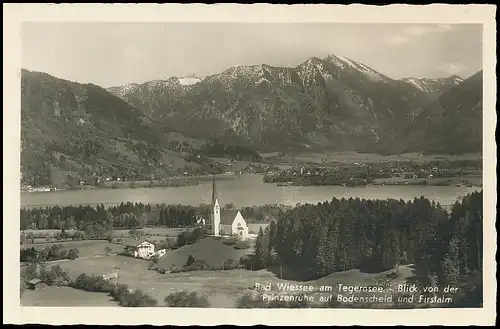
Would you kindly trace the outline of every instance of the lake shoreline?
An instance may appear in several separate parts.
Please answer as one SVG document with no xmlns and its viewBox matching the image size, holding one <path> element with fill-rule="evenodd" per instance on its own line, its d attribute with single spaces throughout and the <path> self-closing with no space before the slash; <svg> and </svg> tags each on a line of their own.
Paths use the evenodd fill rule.
<svg viewBox="0 0 500 329">
<path fill-rule="evenodd" d="M 398 199 L 411 200 L 422 196 L 442 204 L 452 204 L 460 197 L 480 188 L 476 187 L 457 186 L 407 185 L 376 185 L 364 187 L 322 186 L 280 186 L 263 182 L 261 174 L 242 174 L 238 175 L 224 175 L 216 176 L 216 188 L 219 199 L 222 204 L 232 203 L 236 207 L 256 206 L 270 204 L 296 205 L 298 203 L 317 203 L 331 200 L 333 198 L 388 199 Z M 210 204 L 212 190 L 211 177 L 205 176 L 205 181 L 195 185 L 172 187 L 142 187 L 113 189 L 109 188 L 100 188 L 69 190 L 63 190 L 48 192 L 21 192 L 21 208 L 37 208 L 56 205 L 62 206 L 79 205 L 96 205 L 113 206 L 126 202 L 149 204 L 176 204 L 191 205 Z"/>
<path fill-rule="evenodd" d="M 197 176 L 181 176 L 169 177 L 168 179 L 158 180 L 153 180 L 145 181 L 147 180 L 127 181 L 106 181 L 97 186 L 93 185 L 85 185 L 69 188 L 60 188 L 54 189 L 42 187 L 38 187 L 31 190 L 25 188 L 21 188 L 21 193 L 41 193 L 52 192 L 88 190 L 105 189 L 118 189 L 141 188 L 158 188 L 181 187 L 197 185 L 202 182 L 213 181 L 213 175 L 199 175 Z M 230 174 L 220 174 L 215 176 L 215 180 L 218 181 L 230 179 L 235 179 L 236 174 L 228 175 Z"/>
<path fill-rule="evenodd" d="M 368 183 L 363 185 L 329 184 L 300 184 L 285 182 L 286 183 L 265 182 L 265 184 L 274 184 L 279 187 L 294 186 L 300 187 L 313 186 L 332 186 L 348 188 L 360 188 L 382 186 L 393 186 L 397 187 L 404 186 L 428 186 L 451 187 L 463 187 L 463 186 L 471 188 L 482 188 L 482 184 L 460 183 L 437 181 L 435 182 L 427 180 L 411 181 L 399 181 L 398 182 L 384 181 L 372 183 Z"/>
</svg>

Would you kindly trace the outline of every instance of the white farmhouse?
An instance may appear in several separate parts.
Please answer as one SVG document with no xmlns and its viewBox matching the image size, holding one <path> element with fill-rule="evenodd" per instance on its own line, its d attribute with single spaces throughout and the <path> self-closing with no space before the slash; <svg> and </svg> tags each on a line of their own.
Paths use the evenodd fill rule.
<svg viewBox="0 0 500 329">
<path fill-rule="evenodd" d="M 154 255 L 155 251 L 155 244 L 149 241 L 145 240 L 133 246 L 133 253 L 134 257 L 139 258 L 148 259 L 152 257 Z"/>
</svg>

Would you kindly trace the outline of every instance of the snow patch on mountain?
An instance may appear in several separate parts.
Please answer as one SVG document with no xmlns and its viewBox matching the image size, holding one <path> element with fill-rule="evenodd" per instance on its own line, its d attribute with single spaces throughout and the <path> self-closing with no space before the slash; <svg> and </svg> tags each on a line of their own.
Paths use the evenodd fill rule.
<svg viewBox="0 0 500 329">
<path fill-rule="evenodd" d="M 411 78 L 405 78 L 402 80 L 411 84 L 421 90 L 426 92 L 430 92 L 430 91 L 424 83 L 418 79 L 413 78 L 409 77 Z"/>
<path fill-rule="evenodd" d="M 188 76 L 184 77 L 179 77 L 178 80 L 181 85 L 193 85 L 202 81 L 202 78 L 195 76 Z"/>
<path fill-rule="evenodd" d="M 361 72 L 362 72 L 374 81 L 381 81 L 385 79 L 378 73 L 361 63 L 359 63 L 359 65 L 362 69 Z"/>
<path fill-rule="evenodd" d="M 347 58 L 339 55 L 336 57 L 339 58 L 341 60 L 346 63 L 353 68 L 358 69 L 358 65 L 357 65 L 353 62 Z"/>
<path fill-rule="evenodd" d="M 139 84 L 135 83 L 131 83 L 123 86 L 115 87 L 108 88 L 108 91 L 121 98 L 128 94 L 132 92 L 137 88 L 138 88 Z"/>
<path fill-rule="evenodd" d="M 457 76 L 453 76 L 446 78 L 421 78 L 407 77 L 400 80 L 408 83 L 425 92 L 430 93 L 435 93 L 439 94 L 443 90 L 457 85 L 461 83 L 463 79 Z"/>
<path fill-rule="evenodd" d="M 331 54 L 327 56 L 326 60 L 333 64 L 341 69 L 343 69 L 346 67 L 346 63 L 336 56 Z"/>
<path fill-rule="evenodd" d="M 263 77 L 260 77 L 258 81 L 254 84 L 257 86 L 261 84 L 262 83 L 267 83 L 271 85 L 271 82 L 267 79 Z"/>
<path fill-rule="evenodd" d="M 384 77 L 379 73 L 375 71 L 363 64 L 355 62 L 348 58 L 343 56 L 337 55 L 329 55 L 327 58 L 330 62 L 334 64 L 338 67 L 342 69 L 349 68 L 354 69 L 358 71 L 371 80 L 376 82 L 379 81 L 383 81 Z"/>
<path fill-rule="evenodd" d="M 236 65 L 231 67 L 219 74 L 213 75 L 206 78 L 206 82 L 215 82 L 219 83 L 227 89 L 231 89 L 234 82 L 238 80 L 242 81 L 253 82 L 256 86 L 264 82 L 271 84 L 277 83 L 292 84 L 292 77 L 291 72 L 294 70 L 289 68 L 275 67 L 267 65 L 251 65 L 247 66 L 241 65 Z M 272 81 L 268 80 L 272 77 Z"/>
<path fill-rule="evenodd" d="M 170 85 L 169 80 L 151 80 L 153 81 L 148 81 L 147 84 L 148 89 L 150 90 L 153 88 L 158 88 L 165 87 L 169 85 Z"/>
<path fill-rule="evenodd" d="M 304 85 L 314 84 L 315 78 L 318 74 L 325 79 L 331 78 L 331 74 L 325 69 L 324 64 L 319 58 L 314 57 L 307 60 L 297 67 L 297 72 Z"/>
</svg>

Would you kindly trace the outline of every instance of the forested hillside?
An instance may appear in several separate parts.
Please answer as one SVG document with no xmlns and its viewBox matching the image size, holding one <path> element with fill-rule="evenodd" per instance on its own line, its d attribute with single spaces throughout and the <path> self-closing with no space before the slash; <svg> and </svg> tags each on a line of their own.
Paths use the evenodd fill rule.
<svg viewBox="0 0 500 329">
<path fill-rule="evenodd" d="M 480 71 L 454 87 L 449 89 L 432 102 L 416 110 L 417 114 L 408 129 L 410 133 L 405 143 L 407 148 L 414 150 L 420 149 L 430 153 L 444 153 L 457 154 L 471 152 L 481 152 L 483 140 L 483 72 Z"/>
<path fill-rule="evenodd" d="M 206 156 L 242 158 L 259 158 L 256 152 L 242 146 L 236 146 L 231 141 L 224 143 L 187 137 L 177 132 L 166 123 L 159 124 L 133 106 L 102 88 L 92 84 L 82 84 L 57 78 L 45 73 L 22 70 L 21 107 L 21 161 L 22 183 L 34 186 L 52 186 L 63 188 L 79 186 L 81 181 L 86 185 L 95 185 L 107 179 L 138 180 L 149 180 L 181 175 L 185 172 L 202 174 L 221 171 Z"/>
<path fill-rule="evenodd" d="M 273 266 L 277 264 L 291 268 L 296 273 L 300 273 L 303 280 L 318 278 L 332 273 L 356 268 L 362 271 L 376 273 L 394 268 L 401 264 L 414 264 L 416 271 L 416 281 L 422 286 L 437 285 L 441 287 L 448 285 L 461 288 L 460 302 L 479 305 L 481 300 L 469 300 L 483 295 L 478 293 L 482 288 L 483 226 L 482 191 L 470 194 L 454 205 L 450 214 L 437 204 L 422 197 L 409 202 L 394 200 L 337 199 L 315 205 L 307 204 L 285 212 L 281 212 L 276 223 L 271 223 L 265 232 L 260 232 L 256 247 L 256 262 L 257 268 Z"/>
</svg>

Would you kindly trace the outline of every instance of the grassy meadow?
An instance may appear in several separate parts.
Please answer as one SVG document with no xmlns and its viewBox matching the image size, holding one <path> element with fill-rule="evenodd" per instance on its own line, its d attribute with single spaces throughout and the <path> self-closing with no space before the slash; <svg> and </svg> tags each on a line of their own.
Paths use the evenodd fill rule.
<svg viewBox="0 0 500 329">
<path fill-rule="evenodd" d="M 80 258 L 55 262 L 73 278 L 83 273 L 90 275 L 99 275 L 114 272 L 119 268 L 119 281 L 135 289 L 139 289 L 157 299 L 162 306 L 164 297 L 171 293 L 181 291 L 195 292 L 207 296 L 211 307 L 228 308 L 234 307 L 241 296 L 245 294 L 260 294 L 253 289 L 255 283 L 265 284 L 271 283 L 272 290 L 265 294 L 279 294 L 276 283 L 307 284 L 315 287 L 315 292 L 308 293 L 318 297 L 332 294 L 319 292 L 319 288 L 325 285 L 333 287 L 333 294 L 336 294 L 337 284 L 364 286 L 372 286 L 389 273 L 370 274 L 362 273 L 357 270 L 335 273 L 319 279 L 307 282 L 280 279 L 276 274 L 268 270 L 252 271 L 242 269 L 210 271 L 197 271 L 161 274 L 148 268 L 149 262 L 145 260 L 111 254 L 106 256 L 104 250 L 108 245 L 115 253 L 124 250 L 121 245 L 104 241 L 70 241 L 60 243 L 66 248 L 79 248 Z M 205 237 L 192 244 L 170 251 L 158 261 L 158 268 L 183 267 L 189 255 L 212 266 L 221 265 L 228 259 L 240 260 L 239 258 L 253 252 L 253 248 L 242 250 L 238 250 L 224 244 L 221 238 Z M 26 290 L 21 299 L 21 305 L 28 306 L 119 306 L 104 293 L 91 293 L 67 287 L 50 287 L 39 291 Z M 399 277 L 392 282 L 393 285 L 404 282 L 413 275 L 410 266 L 402 266 L 399 270 Z M 177 232 L 172 229 L 165 229 L 162 233 Z M 25 245 L 21 248 L 31 247 L 31 245 Z"/>
<path fill-rule="evenodd" d="M 41 290 L 34 291 L 26 289 L 21 298 L 21 305 L 24 306 L 59 307 L 80 307 L 84 306 L 93 307 L 115 307 L 119 305 L 105 294 L 88 292 L 71 288 L 69 287 L 56 286 Z"/>
<path fill-rule="evenodd" d="M 149 236 L 151 237 L 155 236 L 164 237 L 176 237 L 181 233 L 185 231 L 189 230 L 189 228 L 172 228 L 152 227 L 145 227 L 138 230 L 144 232 L 145 236 Z M 117 229 L 113 231 L 113 237 L 130 237 L 129 229 Z"/>
<path fill-rule="evenodd" d="M 161 268 L 169 269 L 173 266 L 179 268 L 186 264 L 187 260 L 190 254 L 197 260 L 203 260 L 208 266 L 222 266 L 225 261 L 229 259 L 236 261 L 248 254 L 253 252 L 253 248 L 236 250 L 233 246 L 229 245 L 223 244 L 223 240 L 211 237 L 205 237 L 193 244 L 184 246 L 178 249 L 172 250 L 158 260 L 158 267 Z"/>
</svg>

